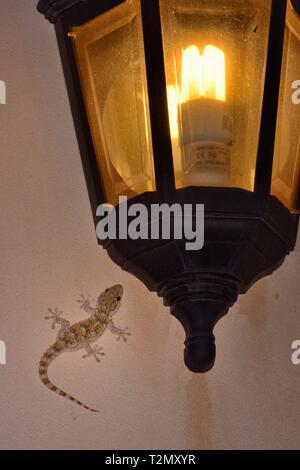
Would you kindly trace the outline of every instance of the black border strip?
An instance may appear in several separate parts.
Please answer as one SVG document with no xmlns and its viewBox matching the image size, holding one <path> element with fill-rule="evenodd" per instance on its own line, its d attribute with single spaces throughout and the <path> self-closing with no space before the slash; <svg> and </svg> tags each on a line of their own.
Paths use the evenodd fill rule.
<svg viewBox="0 0 300 470">
<path fill-rule="evenodd" d="M 156 189 L 161 195 L 163 200 L 167 200 L 169 195 L 175 190 L 175 182 L 171 141 L 168 112 L 166 80 L 165 75 L 164 59 L 159 0 L 141 0 L 141 6 L 143 26 L 145 56 L 147 76 L 151 126 L 156 180 Z"/>
<path fill-rule="evenodd" d="M 287 0 L 272 0 L 272 6 L 270 28 L 268 50 L 262 114 L 258 151 L 256 168 L 255 187 L 255 192 L 259 199 L 265 199 L 270 192 L 272 171 L 273 167 L 273 157 L 275 145 L 278 106 L 281 76 L 281 71 L 283 52 Z"/>
</svg>

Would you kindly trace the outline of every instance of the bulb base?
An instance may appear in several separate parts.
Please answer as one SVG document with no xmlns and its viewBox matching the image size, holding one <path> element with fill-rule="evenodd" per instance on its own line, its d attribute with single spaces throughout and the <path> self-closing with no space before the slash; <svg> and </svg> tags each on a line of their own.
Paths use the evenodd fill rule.
<svg viewBox="0 0 300 470">
<path fill-rule="evenodd" d="M 202 98 L 181 104 L 181 123 L 182 135 L 180 144 L 182 149 L 183 161 L 184 184 L 189 185 L 214 186 L 225 186 L 229 185 L 230 177 L 230 155 L 231 133 L 231 120 L 229 116 L 226 103 L 221 101 L 206 99 Z"/>
<path fill-rule="evenodd" d="M 216 142 L 206 142 L 200 141 L 185 145 L 183 148 L 183 152 L 185 156 L 184 174 L 183 177 L 185 185 L 194 186 L 192 185 L 211 186 L 227 186 L 230 180 L 230 147 L 224 144 Z"/>
</svg>

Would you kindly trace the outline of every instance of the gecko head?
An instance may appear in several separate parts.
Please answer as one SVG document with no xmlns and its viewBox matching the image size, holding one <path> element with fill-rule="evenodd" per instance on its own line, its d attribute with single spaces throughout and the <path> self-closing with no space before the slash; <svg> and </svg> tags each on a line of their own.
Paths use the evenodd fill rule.
<svg viewBox="0 0 300 470">
<path fill-rule="evenodd" d="M 104 302 L 111 305 L 111 309 L 114 313 L 115 312 L 119 306 L 122 298 L 123 292 L 123 287 L 120 285 L 114 285 L 114 286 L 107 289 L 100 295 L 98 299 L 98 303 Z"/>
</svg>

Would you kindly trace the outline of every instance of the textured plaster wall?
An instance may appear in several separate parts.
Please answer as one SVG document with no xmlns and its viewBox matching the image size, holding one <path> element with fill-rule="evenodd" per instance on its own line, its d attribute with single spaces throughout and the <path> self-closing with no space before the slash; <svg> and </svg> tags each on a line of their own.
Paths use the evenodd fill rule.
<svg viewBox="0 0 300 470">
<path fill-rule="evenodd" d="M 299 282 L 300 252 L 296 251 L 273 276 L 258 283 L 216 327 L 218 350 L 217 364 L 211 373 L 203 376 L 193 375 L 184 368 L 182 358 L 183 331 L 154 294 L 150 294 L 137 280 L 118 269 L 96 243 L 89 204 L 53 30 L 35 11 L 36 0 L 0 0 L 0 79 L 7 81 L 7 106 L 0 106 L 1 169 L 0 302 L 0 338 L 7 343 L 7 366 L 0 366 L 0 449 L 76 449 L 185 448 L 190 449 L 273 448 L 300 448 L 300 367 L 290 365 L 291 341 L 300 338 L 300 295 Z M 81 352 L 62 356 L 53 365 L 50 373 L 54 382 L 92 406 L 100 406 L 101 414 L 91 414 L 51 393 L 39 382 L 37 371 L 39 356 L 54 339 L 54 333 L 43 318 L 49 306 L 59 306 L 72 322 L 83 318 L 76 301 L 80 294 L 90 292 L 94 297 L 104 288 L 116 282 L 124 284 L 125 294 L 118 320 L 120 324 L 129 326 L 132 335 L 128 343 L 118 343 L 109 332 L 101 341 L 107 356 L 99 366 L 94 360 L 81 360 Z"/>
</svg>

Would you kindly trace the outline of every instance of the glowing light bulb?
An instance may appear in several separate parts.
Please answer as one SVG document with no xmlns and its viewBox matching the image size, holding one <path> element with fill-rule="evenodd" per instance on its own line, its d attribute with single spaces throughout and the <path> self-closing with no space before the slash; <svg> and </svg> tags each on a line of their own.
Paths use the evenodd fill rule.
<svg viewBox="0 0 300 470">
<path fill-rule="evenodd" d="M 199 50 L 196 46 L 192 45 L 186 49 L 182 51 L 182 84 L 181 101 L 184 102 L 195 99 L 197 99 L 204 94 L 203 71 L 203 57 L 200 55 Z"/>
<path fill-rule="evenodd" d="M 199 51 L 199 50 L 195 45 L 191 45 L 186 49 L 182 51 L 182 85 L 181 102 L 184 102 L 202 97 L 224 101 L 226 100 L 226 88 L 225 65 L 225 56 L 222 50 L 212 45 L 206 45 L 202 56 Z"/>
<path fill-rule="evenodd" d="M 178 125 L 178 105 L 184 102 L 202 97 L 224 101 L 226 100 L 225 62 L 225 55 L 220 49 L 208 44 L 204 49 L 204 55 L 200 55 L 199 49 L 193 45 L 182 51 L 182 86 L 180 91 L 175 85 L 168 85 L 167 90 L 169 116 L 171 135 L 171 139 L 178 139 L 179 134 Z"/>
<path fill-rule="evenodd" d="M 182 154 L 182 161 L 181 165 L 184 183 L 191 185 L 216 185 L 225 186 L 230 183 L 230 152 L 229 148 L 231 140 L 231 120 L 227 113 L 226 94 L 226 64 L 224 52 L 219 48 L 209 44 L 204 47 L 202 55 L 197 46 L 191 45 L 182 51 L 181 89 L 171 84 L 167 89 L 171 137 L 173 142 L 174 163 L 176 168 L 180 168 L 179 164 L 180 154 Z"/>
<path fill-rule="evenodd" d="M 204 49 L 203 64 L 203 82 L 204 96 L 208 98 L 222 101 L 226 101 L 226 88 L 225 65 L 225 56 L 222 50 L 216 47 L 211 45 L 207 45 Z"/>
</svg>

